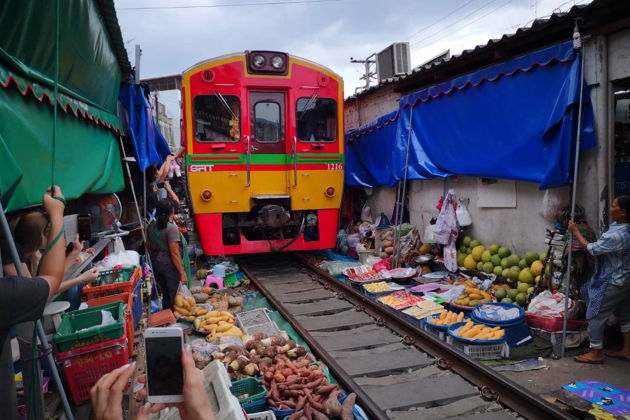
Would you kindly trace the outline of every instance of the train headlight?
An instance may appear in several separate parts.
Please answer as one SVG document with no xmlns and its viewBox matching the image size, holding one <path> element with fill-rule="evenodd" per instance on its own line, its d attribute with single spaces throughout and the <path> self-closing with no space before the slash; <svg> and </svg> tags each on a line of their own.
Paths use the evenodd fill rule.
<svg viewBox="0 0 630 420">
<path fill-rule="evenodd" d="M 332 198 L 335 194 L 335 188 L 333 187 L 327 187 L 325 191 L 325 195 L 330 198 L 331 196 Z"/>
<path fill-rule="evenodd" d="M 281 69 L 284 65 L 284 59 L 280 56 L 273 56 L 271 59 L 271 65 L 276 69 Z"/>
<path fill-rule="evenodd" d="M 252 59 L 252 63 L 254 67 L 258 68 L 262 68 L 265 64 L 265 58 L 263 55 L 257 54 L 259 55 L 255 55 Z"/>
<path fill-rule="evenodd" d="M 211 200 L 212 198 L 212 192 L 209 190 L 203 190 L 201 194 L 201 199 L 206 202 Z"/>
</svg>

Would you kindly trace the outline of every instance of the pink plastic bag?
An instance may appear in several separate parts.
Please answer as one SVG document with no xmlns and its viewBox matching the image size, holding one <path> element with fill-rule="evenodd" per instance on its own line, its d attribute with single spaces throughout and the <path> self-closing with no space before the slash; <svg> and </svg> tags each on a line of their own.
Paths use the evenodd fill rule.
<svg viewBox="0 0 630 420">
<path fill-rule="evenodd" d="M 380 272 L 384 270 L 391 270 L 392 266 L 391 264 L 392 258 L 393 257 L 389 257 L 376 263 L 372 267 L 375 271 Z"/>
</svg>

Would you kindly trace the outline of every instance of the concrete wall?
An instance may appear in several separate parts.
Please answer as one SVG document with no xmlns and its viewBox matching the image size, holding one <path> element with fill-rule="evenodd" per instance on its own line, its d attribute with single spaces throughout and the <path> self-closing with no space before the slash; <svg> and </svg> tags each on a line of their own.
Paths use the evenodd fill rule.
<svg viewBox="0 0 630 420">
<path fill-rule="evenodd" d="M 590 88 L 590 95 L 595 113 L 597 146 L 580 155 L 580 171 L 577 183 L 577 202 L 585 207 L 589 224 L 600 234 L 608 225 L 608 210 L 612 196 L 611 186 L 613 181 L 613 104 L 612 85 L 630 77 L 630 29 L 606 35 L 593 36 L 585 45 L 585 78 Z M 448 181 L 449 188 L 453 188 L 458 197 L 470 200 L 468 207 L 474 223 L 465 232 L 485 244 L 497 242 L 508 247 L 519 254 L 529 250 L 544 251 L 545 229 L 552 227 L 552 223 L 539 214 L 545 192 L 539 190 L 536 183 L 514 181 L 516 203 L 514 207 L 479 207 L 479 194 L 484 192 L 477 178 L 457 177 Z M 431 218 L 437 215 L 436 204 L 444 189 L 444 180 L 411 181 L 408 192 L 411 222 L 422 231 Z M 361 97 L 359 107 L 364 124 L 396 108 L 398 96 L 390 86 L 380 91 L 368 92 Z M 391 216 L 395 201 L 396 188 L 376 188 L 368 199 L 374 218 L 382 212 Z M 570 186 L 549 190 L 549 194 L 564 205 L 569 203 L 571 192 Z M 346 122 L 357 122 L 356 107 L 351 100 L 346 103 Z M 501 192 L 496 192 L 494 198 L 501 198 Z"/>
<path fill-rule="evenodd" d="M 397 104 L 401 94 L 394 92 L 394 85 L 390 85 L 382 89 L 373 90 L 358 98 L 352 98 L 345 101 L 345 131 L 347 132 L 357 128 L 399 108 Z"/>
</svg>

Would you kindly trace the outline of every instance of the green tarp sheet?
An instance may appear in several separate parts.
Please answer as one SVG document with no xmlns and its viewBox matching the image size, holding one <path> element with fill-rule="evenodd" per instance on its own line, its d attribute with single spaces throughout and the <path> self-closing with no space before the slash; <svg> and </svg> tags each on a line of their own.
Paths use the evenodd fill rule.
<svg viewBox="0 0 630 420">
<path fill-rule="evenodd" d="M 11 188 L 12 180 L 21 172 L 22 178 L 8 200 L 3 199 L 7 212 L 40 203 L 42 195 L 51 182 L 52 158 L 52 107 L 46 102 L 40 103 L 31 95 L 22 95 L 16 88 L 0 88 L 0 135 L 7 148 L 0 150 L 0 191 L 3 193 Z M 117 140 L 115 132 L 97 125 L 90 121 L 78 118 L 72 114 L 60 111 L 57 117 L 57 138 L 55 150 L 55 183 L 61 186 L 66 197 L 70 199 L 77 198 L 85 193 L 105 193 L 118 191 L 124 188 L 123 174 Z M 12 168 L 7 162 L 15 163 Z"/>
<path fill-rule="evenodd" d="M 121 74 L 118 62 L 110 44 L 106 26 L 94 0 L 60 0 L 60 36 L 59 77 L 60 91 L 81 101 L 101 108 L 111 113 L 115 113 Z M 52 87 L 54 78 L 55 28 L 55 0 L 3 0 L 0 9 L 0 27 L 2 31 L 0 38 L 0 60 L 29 79 Z"/>
<path fill-rule="evenodd" d="M 60 185 L 67 199 L 77 198 L 85 193 L 107 193 L 122 190 L 124 186 L 117 136 L 121 129 L 121 123 L 116 114 L 117 99 L 121 78 L 119 63 L 110 43 L 111 24 L 106 25 L 95 0 L 60 0 L 59 96 L 57 100 L 57 128 L 56 143 L 53 149 L 53 117 L 55 42 L 55 1 L 21 0 L 4 0 L 0 9 L 0 112 L 0 193 L 5 210 L 10 211 L 41 203 L 41 196 L 53 179 L 52 169 L 54 160 L 54 183 Z"/>
</svg>

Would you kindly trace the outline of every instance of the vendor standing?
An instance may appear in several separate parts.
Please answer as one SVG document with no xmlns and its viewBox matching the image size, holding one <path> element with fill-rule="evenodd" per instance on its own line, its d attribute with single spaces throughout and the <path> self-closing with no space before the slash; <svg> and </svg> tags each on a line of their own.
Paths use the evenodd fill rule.
<svg viewBox="0 0 630 420">
<path fill-rule="evenodd" d="M 173 309 L 175 297 L 180 283 L 187 285 L 187 276 L 184 267 L 180 250 L 180 233 L 178 227 L 171 222 L 174 215 L 174 208 L 172 202 L 166 198 L 158 201 L 156 208 L 156 221 L 151 224 L 148 229 L 148 236 L 147 241 L 156 281 L 162 291 L 162 305 L 163 309 Z"/>
<path fill-rule="evenodd" d="M 613 221 L 608 230 L 596 242 L 590 242 L 580 233 L 579 226 L 573 222 L 569 222 L 568 227 L 578 241 L 587 247 L 587 251 L 596 258 L 595 272 L 583 289 L 587 304 L 588 332 L 591 350 L 587 353 L 576 357 L 575 361 L 583 363 L 600 364 L 604 362 L 603 341 L 604 330 L 610 315 L 615 315 L 623 333 L 624 343 L 622 350 L 608 354 L 608 356 L 630 361 L 630 217 L 630 196 L 625 195 L 615 198 L 610 209 L 610 216 Z"/>
</svg>

